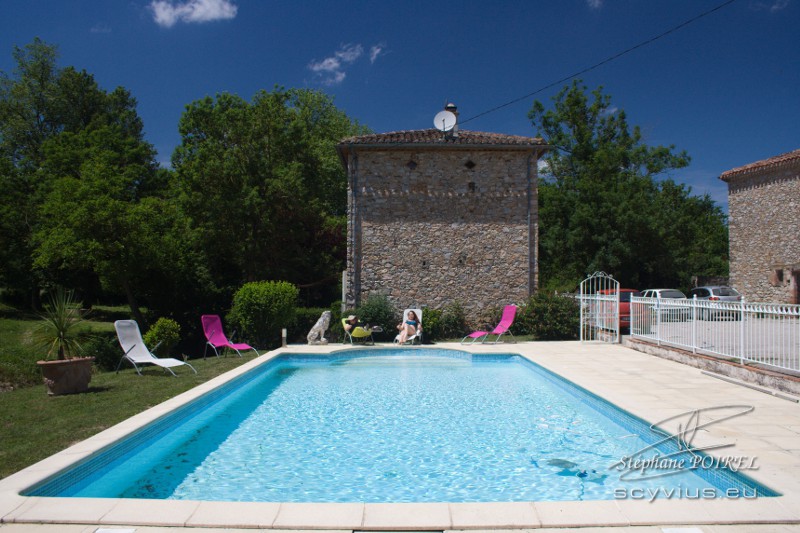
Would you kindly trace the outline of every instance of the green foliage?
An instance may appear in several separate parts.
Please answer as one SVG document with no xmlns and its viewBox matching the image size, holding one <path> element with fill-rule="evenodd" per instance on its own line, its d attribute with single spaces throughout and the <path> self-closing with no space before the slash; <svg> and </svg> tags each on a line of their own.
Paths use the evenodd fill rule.
<svg viewBox="0 0 800 533">
<path fill-rule="evenodd" d="M 116 369 L 124 353 L 122 350 L 116 335 L 112 332 L 98 332 L 93 334 L 91 338 L 84 343 L 83 348 L 83 355 L 87 357 L 95 357 L 94 364 L 100 369 L 106 371 L 112 371 Z"/>
<path fill-rule="evenodd" d="M 538 292 L 522 306 L 518 310 L 512 330 L 513 334 L 530 335 L 536 340 L 573 340 L 578 338 L 580 317 L 580 309 L 576 299 L 542 292 Z"/>
<path fill-rule="evenodd" d="M 155 261 L 150 251 L 163 233 L 152 221 L 160 220 L 162 207 L 144 199 L 164 190 L 167 183 L 158 174 L 154 148 L 143 140 L 143 125 L 135 110 L 136 102 L 127 90 L 118 88 L 110 92 L 102 90 L 90 74 L 70 67 L 61 69 L 56 65 L 57 52 L 55 47 L 36 39 L 23 49 L 15 48 L 16 77 L 0 76 L 0 241 L 8 240 L 9 246 L 0 247 L 0 283 L 15 291 L 31 293 L 34 307 L 41 282 L 61 284 L 80 288 L 88 306 L 100 281 L 110 290 L 126 296 L 135 318 L 141 321 L 136 298 L 136 280 L 146 280 Z"/>
<path fill-rule="evenodd" d="M 465 313 L 462 306 L 459 302 L 453 302 L 440 309 L 423 309 L 422 325 L 424 334 L 426 340 L 459 339 L 463 337 L 467 332 L 467 328 Z"/>
<path fill-rule="evenodd" d="M 271 92 L 261 91 L 249 102 L 235 95 L 225 93 L 193 102 L 186 109 L 179 123 L 182 142 L 173 155 L 178 199 L 182 210 L 192 216 L 190 228 L 211 277 L 220 289 L 239 286 L 243 280 L 266 279 L 283 279 L 299 285 L 336 284 L 344 267 L 345 251 L 346 178 L 334 147 L 342 138 L 366 131 L 334 106 L 331 98 L 317 91 L 278 89 Z"/>
<path fill-rule="evenodd" d="M 167 356 L 171 354 L 172 350 L 181 340 L 181 336 L 180 325 L 174 320 L 166 317 L 162 317 L 157 320 L 155 324 L 148 329 L 143 338 L 146 346 L 158 356 Z"/>
<path fill-rule="evenodd" d="M 320 317 L 324 311 L 329 311 L 329 309 L 321 308 L 296 308 L 295 323 L 288 329 L 287 335 L 289 343 L 306 343 L 308 333 Z M 332 318 L 328 329 L 325 335 L 326 338 L 330 339 L 329 333 L 335 325 Z"/>
<path fill-rule="evenodd" d="M 79 308 L 73 293 L 59 286 L 51 294 L 43 312 L 40 316 L 41 321 L 33 332 L 34 343 L 40 346 L 47 351 L 46 355 L 47 359 L 55 358 L 61 360 L 77 357 L 82 354 L 82 347 L 81 343 L 85 337 L 85 331 L 79 327 L 84 320 L 84 315 Z"/>
<path fill-rule="evenodd" d="M 374 333 L 373 338 L 377 341 L 381 342 L 394 337 L 393 332 L 397 321 L 396 317 L 397 311 L 388 299 L 386 295 L 374 293 L 368 296 L 365 302 L 354 310 L 346 310 L 342 316 L 346 317 L 351 314 L 355 314 L 362 324 L 382 327 L 385 332 L 379 333 Z M 337 330 L 341 330 L 341 316 L 338 319 L 339 326 Z"/>
<path fill-rule="evenodd" d="M 76 288 L 88 309 L 102 294 L 126 299 L 134 319 L 145 325 L 140 305 L 187 325 L 198 309 L 219 309 L 229 304 L 235 290 L 249 280 L 283 279 L 303 287 L 306 302 L 327 302 L 337 286 L 346 255 L 346 177 L 334 147 L 342 138 L 368 132 L 334 106 L 331 98 L 320 92 L 302 89 L 260 91 L 248 102 L 226 93 L 189 104 L 179 123 L 182 142 L 173 155 L 174 171 L 158 168 L 153 147 L 144 141 L 143 128 L 133 96 L 122 87 L 106 92 L 88 72 L 58 65 L 56 47 L 38 40 L 12 51 L 16 66 L 12 74 L 0 73 L 0 286 L 8 297 L 37 309 L 41 286 L 60 285 Z"/>
<path fill-rule="evenodd" d="M 692 196 L 690 188 L 659 176 L 687 166 L 690 160 L 686 152 L 674 153 L 674 147 L 644 145 L 639 127 L 630 128 L 624 111 L 612 107 L 610 98 L 598 89 L 587 95 L 585 86 L 577 81 L 554 96 L 552 109 L 545 111 L 543 103 L 535 102 L 529 114 L 535 128 L 554 148 L 546 157 L 546 165 L 539 184 L 540 269 L 543 288 L 551 290 L 573 290 L 587 274 L 600 270 L 613 274 L 625 287 L 687 286 L 692 275 L 724 275 L 727 271 L 727 231 L 725 214 L 708 196 Z"/>
<path fill-rule="evenodd" d="M 261 281 L 244 284 L 234 295 L 232 308 L 228 316 L 228 321 L 241 333 L 241 337 L 247 342 L 254 346 L 263 347 L 274 347 L 280 344 L 281 328 L 291 328 L 295 321 L 297 300 L 299 292 L 294 285 L 285 281 Z"/>
</svg>

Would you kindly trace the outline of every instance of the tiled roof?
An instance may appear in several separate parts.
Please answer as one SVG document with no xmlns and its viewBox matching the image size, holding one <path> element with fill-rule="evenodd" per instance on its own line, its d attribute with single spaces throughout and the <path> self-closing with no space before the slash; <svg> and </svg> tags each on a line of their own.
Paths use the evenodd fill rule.
<svg viewBox="0 0 800 533">
<path fill-rule="evenodd" d="M 800 148 L 793 151 L 776 156 L 726 171 L 720 177 L 721 180 L 726 181 L 736 176 L 759 170 L 778 167 L 793 162 L 800 162 Z"/>
<path fill-rule="evenodd" d="M 408 144 L 425 145 L 473 145 L 514 146 L 547 146 L 543 139 L 538 138 L 463 130 L 459 130 L 457 137 L 447 134 L 437 129 L 428 129 L 424 130 L 409 130 L 344 138 L 338 145 L 404 145 Z"/>
</svg>

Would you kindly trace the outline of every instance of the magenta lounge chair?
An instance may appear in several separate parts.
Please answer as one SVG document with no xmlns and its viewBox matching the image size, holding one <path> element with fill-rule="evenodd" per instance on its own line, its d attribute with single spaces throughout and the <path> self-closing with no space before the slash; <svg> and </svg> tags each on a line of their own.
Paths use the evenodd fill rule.
<svg viewBox="0 0 800 533">
<path fill-rule="evenodd" d="M 218 348 L 231 348 L 241 357 L 242 355 L 240 350 L 253 350 L 259 355 L 256 349 L 245 343 L 233 343 L 228 340 L 224 333 L 219 315 L 202 315 L 201 320 L 204 332 L 207 339 L 207 343 L 204 352 L 205 357 L 208 346 L 211 346 L 214 350 L 216 355 L 219 356 Z"/>
<path fill-rule="evenodd" d="M 466 339 L 471 338 L 472 340 L 471 344 L 477 343 L 478 339 L 482 338 L 481 343 L 485 343 L 489 335 L 497 335 L 496 340 L 489 343 L 492 344 L 499 343 L 499 339 L 503 334 L 508 333 L 513 339 L 513 335 L 510 331 L 510 328 L 514 321 L 517 308 L 515 305 L 506 305 L 503 310 L 501 319 L 498 325 L 490 332 L 482 331 L 476 331 L 466 336 L 462 339 L 461 344 L 466 344 Z"/>
</svg>

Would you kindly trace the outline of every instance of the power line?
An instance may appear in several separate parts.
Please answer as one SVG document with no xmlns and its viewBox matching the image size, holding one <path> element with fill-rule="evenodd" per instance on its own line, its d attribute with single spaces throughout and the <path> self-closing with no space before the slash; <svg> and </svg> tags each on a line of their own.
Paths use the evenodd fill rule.
<svg viewBox="0 0 800 533">
<path fill-rule="evenodd" d="M 462 124 L 512 105 L 529 98 L 539 93 L 596 69 L 621 57 L 633 51 L 646 46 L 683 28 L 684 27 L 713 13 L 735 2 L 735 0 L 728 0 L 713 8 L 695 16 L 651 38 L 641 42 L 625 50 L 607 58 L 595 64 L 547 85 L 525 95 L 480 113 L 460 122 Z"/>
</svg>

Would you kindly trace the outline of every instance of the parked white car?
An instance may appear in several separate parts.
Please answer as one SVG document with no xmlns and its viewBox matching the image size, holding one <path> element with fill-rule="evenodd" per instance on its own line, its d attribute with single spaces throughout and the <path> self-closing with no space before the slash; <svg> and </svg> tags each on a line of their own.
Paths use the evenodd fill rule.
<svg viewBox="0 0 800 533">
<path fill-rule="evenodd" d="M 661 305 L 660 300 L 674 300 L 679 299 L 686 300 L 686 295 L 681 291 L 676 289 L 660 288 L 658 289 L 649 289 L 642 291 L 642 297 L 649 298 L 654 298 L 660 301 L 656 303 L 656 309 L 659 309 L 659 317 L 661 321 L 678 321 L 689 320 L 691 317 L 691 309 L 687 306 L 673 305 L 669 304 Z"/>
</svg>

